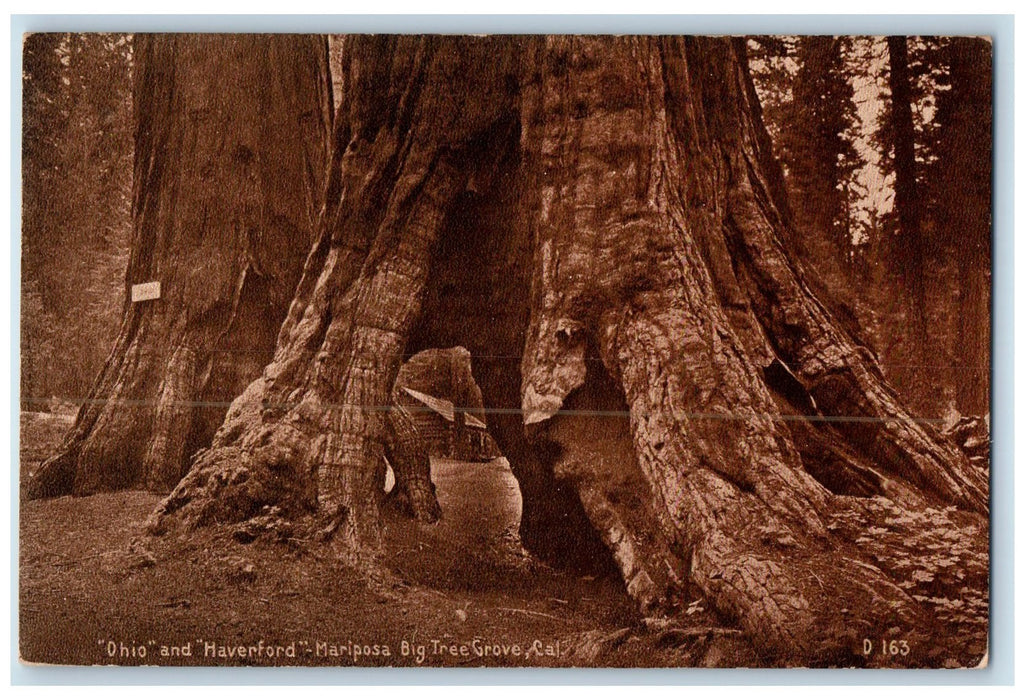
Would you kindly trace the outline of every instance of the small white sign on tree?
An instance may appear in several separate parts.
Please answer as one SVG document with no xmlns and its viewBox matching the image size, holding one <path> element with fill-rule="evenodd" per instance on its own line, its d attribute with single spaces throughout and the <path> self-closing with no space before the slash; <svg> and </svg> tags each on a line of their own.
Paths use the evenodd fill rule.
<svg viewBox="0 0 1025 700">
<path fill-rule="evenodd" d="M 161 294 L 160 281 L 152 281 L 144 283 L 132 285 L 131 292 L 131 299 L 132 303 L 150 300 L 159 299 Z"/>
</svg>

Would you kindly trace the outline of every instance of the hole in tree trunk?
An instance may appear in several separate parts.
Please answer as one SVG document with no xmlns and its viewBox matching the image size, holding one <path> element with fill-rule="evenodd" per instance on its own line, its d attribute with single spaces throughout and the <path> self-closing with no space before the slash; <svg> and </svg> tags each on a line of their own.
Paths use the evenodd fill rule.
<svg viewBox="0 0 1025 700">
<path fill-rule="evenodd" d="M 483 409 L 482 394 L 471 373 L 469 352 L 459 347 L 421 351 L 408 360 L 399 371 L 393 396 L 411 418 L 424 453 L 429 456 L 430 476 L 442 513 L 440 521 L 428 526 L 416 523 L 398 508 L 385 509 L 387 538 L 393 553 L 391 567 L 415 583 L 451 590 L 512 590 L 536 584 L 531 564 L 520 537 L 524 502 L 519 483 L 488 430 L 492 416 Z M 619 590 L 614 563 L 588 522 L 572 485 L 551 478 L 548 493 L 539 496 L 533 515 L 564 521 L 571 516 L 579 519 L 580 528 L 574 539 L 540 537 L 549 561 L 582 574 L 609 574 L 604 586 Z M 531 444 L 536 466 L 551 471 L 544 444 Z M 385 479 L 386 492 L 395 489 L 401 474 Z M 401 503 L 400 490 L 385 501 Z"/>
<path fill-rule="evenodd" d="M 618 563 L 599 535 L 599 530 L 622 543 L 625 532 L 635 535 L 649 531 L 654 518 L 649 509 L 650 499 L 643 496 L 651 492 L 635 456 L 628 406 L 621 387 L 605 366 L 589 333 L 585 355 L 586 373 L 584 383 L 568 395 L 559 413 L 537 426 L 531 437 L 545 474 L 549 475 L 555 488 L 573 496 L 564 516 L 574 522 L 575 538 L 555 543 L 557 557 L 578 568 L 585 568 L 604 574 L 636 571 L 641 563 L 624 561 L 643 552 L 621 550 Z M 654 533 L 640 540 L 656 540 Z"/>
<path fill-rule="evenodd" d="M 806 472 L 831 492 L 837 495 L 868 497 L 881 494 L 882 486 L 880 476 L 864 465 L 844 447 L 843 437 L 828 423 L 820 420 L 812 422 L 800 418 L 814 419 L 822 416 L 811 396 L 783 363 L 776 359 L 763 371 L 766 382 L 781 414 L 790 417 L 787 425 Z"/>
<path fill-rule="evenodd" d="M 432 347 L 464 346 L 472 355 L 473 375 L 481 390 L 490 435 L 508 461 L 522 497 L 519 537 L 526 548 L 551 564 L 587 571 L 608 569 L 608 555 L 585 514 L 578 496 L 572 488 L 555 480 L 550 470 L 526 438 L 521 407 L 521 362 L 529 316 L 529 296 L 532 259 L 529 232 L 520 213 L 520 188 L 524 178 L 519 169 L 519 127 L 507 129 L 508 139 L 503 158 L 474 189 L 461 195 L 447 215 L 436 249 L 420 316 L 406 344 L 407 356 Z M 594 552 L 603 552 L 605 557 L 595 557 Z"/>
</svg>

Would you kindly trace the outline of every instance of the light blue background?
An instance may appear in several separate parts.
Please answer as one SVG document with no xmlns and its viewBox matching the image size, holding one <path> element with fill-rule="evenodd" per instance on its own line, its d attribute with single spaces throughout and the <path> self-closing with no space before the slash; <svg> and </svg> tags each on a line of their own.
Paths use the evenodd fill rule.
<svg viewBox="0 0 1025 700">
<path fill-rule="evenodd" d="M 20 318 L 20 228 L 21 112 L 21 35 L 29 31 L 384 33 L 809 34 L 990 35 L 994 41 L 994 183 L 992 447 L 992 535 L 991 644 L 989 668 L 982 670 L 900 670 L 527 669 L 119 668 L 22 666 L 17 659 L 17 597 L 18 469 L 11 469 L 11 614 L 12 684 L 333 684 L 672 684 L 813 685 L 846 684 L 896 685 L 913 684 L 1012 684 L 1014 679 L 1013 580 L 1014 559 L 1013 390 L 1013 91 L 1014 27 L 1011 15 L 659 15 L 637 16 L 566 15 L 539 16 L 467 15 L 399 16 L 281 15 L 243 16 L 115 15 L 12 15 L 11 20 L 11 233 L 10 240 L 12 319 Z M 12 436 L 17 434 L 19 409 L 18 382 L 12 380 L 9 399 Z M 18 377 L 17 327 L 8 329 L 13 347 L 8 376 Z M 11 465 L 19 462 L 17 442 L 12 439 Z"/>
</svg>

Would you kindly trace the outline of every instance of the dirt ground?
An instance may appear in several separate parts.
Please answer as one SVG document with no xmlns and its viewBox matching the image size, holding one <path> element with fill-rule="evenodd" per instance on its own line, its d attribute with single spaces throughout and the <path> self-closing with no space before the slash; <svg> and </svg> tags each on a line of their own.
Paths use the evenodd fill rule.
<svg viewBox="0 0 1025 700">
<path fill-rule="evenodd" d="M 371 579 L 341 565 L 322 544 L 297 540 L 279 532 L 254 533 L 238 527 L 210 528 L 186 539 L 142 537 L 142 524 L 160 500 L 160 495 L 136 491 L 21 502 L 19 628 L 21 658 L 27 662 L 62 664 L 412 666 L 757 666 L 748 644 L 736 629 L 723 629 L 696 599 L 689 607 L 688 626 L 661 627 L 641 619 L 618 579 L 576 575 L 548 567 L 528 555 L 518 543 L 519 492 L 505 460 L 481 464 L 433 460 L 433 473 L 444 515 L 439 524 L 426 527 L 394 515 L 386 515 L 383 571 Z M 74 416 L 70 414 L 26 413 L 22 414 L 22 479 L 26 478 L 55 447 Z"/>
</svg>

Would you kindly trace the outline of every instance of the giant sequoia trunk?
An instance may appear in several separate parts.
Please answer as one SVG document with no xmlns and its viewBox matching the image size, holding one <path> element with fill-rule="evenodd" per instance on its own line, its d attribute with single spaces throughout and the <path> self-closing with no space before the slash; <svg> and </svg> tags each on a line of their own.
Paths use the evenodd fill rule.
<svg viewBox="0 0 1025 700">
<path fill-rule="evenodd" d="M 894 659 L 859 656 L 863 638 L 906 637 L 915 651 L 906 664 L 937 663 L 925 640 L 937 630 L 931 602 L 956 584 L 905 570 L 933 545 L 926 516 L 944 519 L 947 534 L 985 532 L 986 477 L 897 403 L 868 350 L 853 343 L 809 290 L 781 243 L 788 235 L 780 173 L 771 156 L 740 41 L 725 38 L 579 37 L 519 38 L 357 37 L 345 39 L 342 107 L 337 116 L 325 214 L 271 363 L 233 404 L 222 427 L 151 521 L 152 531 L 248 518 L 273 503 L 295 516 L 316 516 L 340 557 L 367 567 L 376 559 L 391 389 L 404 353 L 459 344 L 471 351 L 491 430 L 521 485 L 523 543 L 556 562 L 617 567 L 645 614 L 671 616 L 694 595 L 703 595 L 725 616 L 738 619 L 768 663 L 894 663 Z M 960 585 L 985 596 L 985 558 L 956 554 Z M 945 653 L 971 664 L 985 649 L 975 630 L 946 640 Z"/>
<path fill-rule="evenodd" d="M 114 348 L 57 456 L 45 463 L 31 485 L 30 495 L 45 496 L 139 486 L 168 491 L 182 478 L 192 452 L 209 443 L 231 400 L 260 373 L 273 353 L 277 331 L 287 311 L 309 247 L 326 174 L 331 102 L 325 37 L 308 36 L 140 35 L 135 41 L 135 110 L 134 237 L 125 286 L 159 280 L 161 299 L 125 305 L 123 321 Z"/>
</svg>

